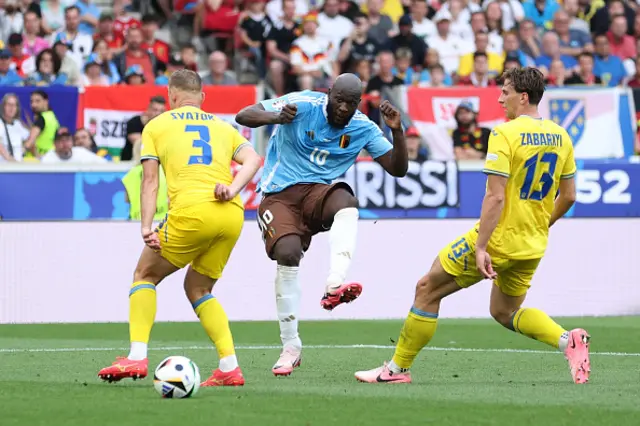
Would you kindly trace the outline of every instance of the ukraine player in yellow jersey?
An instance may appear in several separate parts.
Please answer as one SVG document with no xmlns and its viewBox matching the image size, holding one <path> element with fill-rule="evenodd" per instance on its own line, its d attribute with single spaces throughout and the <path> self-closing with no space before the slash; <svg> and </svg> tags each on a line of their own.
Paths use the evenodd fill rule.
<svg viewBox="0 0 640 426">
<path fill-rule="evenodd" d="M 215 345 L 220 359 L 218 368 L 202 386 L 236 386 L 245 384 L 237 359 L 227 317 L 221 305 L 211 294 L 215 281 L 219 279 L 240 234 L 244 219 L 244 207 L 238 193 L 253 177 L 261 165 L 261 160 L 252 147 L 232 126 L 199 108 L 204 98 L 200 76 L 190 70 L 179 70 L 170 77 L 168 92 L 171 109 L 152 120 L 145 126 L 142 136 L 141 158 L 143 166 L 143 177 L 141 199 L 141 230 L 145 245 L 134 274 L 134 282 L 130 291 L 130 313 L 129 317 L 131 348 L 127 358 L 121 358 L 98 373 L 103 380 L 116 381 L 126 378 L 145 378 L 148 372 L 147 347 L 156 312 L 156 287 L 165 277 L 190 264 L 185 277 L 185 292 L 208 335 Z M 169 212 L 157 229 L 151 228 L 156 207 L 159 167 L 160 163 L 165 171 L 170 204 Z M 234 179 L 230 169 L 232 160 L 244 165 Z"/>
<path fill-rule="evenodd" d="M 531 280 L 546 249 L 549 228 L 570 209 L 576 199 L 574 177 L 576 170 L 572 141 L 564 129 L 551 121 L 540 118 L 537 107 L 544 93 L 544 81 L 542 73 L 533 67 L 506 71 L 499 102 L 504 108 L 510 121 L 496 127 L 491 133 L 484 172 L 489 175 L 479 223 L 468 233 L 455 240 L 440 252 L 427 275 L 420 279 L 417 285 L 414 303 L 402 329 L 392 361 L 372 370 L 356 372 L 355 376 L 359 381 L 371 383 L 410 383 L 412 379 L 409 370 L 420 350 L 427 345 L 435 333 L 440 304 L 445 297 L 484 279 L 493 279 L 490 301 L 490 312 L 494 319 L 506 328 L 560 349 L 565 354 L 575 383 L 587 383 L 590 371 L 589 350 L 589 336 L 584 329 L 565 330 L 542 311 L 534 308 L 522 308 Z"/>
</svg>

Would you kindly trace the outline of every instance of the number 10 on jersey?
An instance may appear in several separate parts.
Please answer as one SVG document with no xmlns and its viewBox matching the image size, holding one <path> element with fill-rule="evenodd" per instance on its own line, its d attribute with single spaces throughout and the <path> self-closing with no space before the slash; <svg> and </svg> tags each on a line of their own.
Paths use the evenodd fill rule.
<svg viewBox="0 0 640 426">
<path fill-rule="evenodd" d="M 323 166 L 326 162 L 327 159 L 329 155 L 329 151 L 316 148 L 314 148 L 310 155 L 310 161 L 313 163 L 317 164 L 319 166 Z"/>
</svg>

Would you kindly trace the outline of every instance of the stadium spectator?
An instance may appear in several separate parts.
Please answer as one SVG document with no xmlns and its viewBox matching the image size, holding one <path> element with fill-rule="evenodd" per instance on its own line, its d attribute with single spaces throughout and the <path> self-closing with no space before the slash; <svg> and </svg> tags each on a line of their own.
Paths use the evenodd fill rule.
<svg viewBox="0 0 640 426">
<path fill-rule="evenodd" d="M 273 26 L 273 24 L 265 12 L 265 7 L 264 0 L 245 0 L 248 7 L 247 13 L 240 23 L 240 35 L 245 48 L 250 52 L 252 60 L 257 69 L 258 75 L 262 80 L 266 75 L 266 40 Z"/>
<path fill-rule="evenodd" d="M 393 53 L 388 51 L 384 51 L 379 53 L 377 58 L 378 70 L 377 74 L 370 79 L 366 87 L 365 92 L 368 96 L 369 100 L 369 105 L 373 108 L 369 112 L 368 116 L 376 123 L 380 123 L 380 114 L 378 108 L 382 99 L 384 89 L 393 89 L 404 84 L 403 80 L 393 74 L 393 69 L 395 65 L 395 59 Z"/>
<path fill-rule="evenodd" d="M 380 4 L 375 6 L 378 8 L 380 14 L 388 16 L 391 19 L 392 23 L 397 23 L 402 16 L 406 13 L 405 8 L 410 5 L 411 0 L 380 0 Z M 369 12 L 369 2 L 362 4 L 361 8 L 362 12 L 368 14 Z"/>
<path fill-rule="evenodd" d="M 28 157 L 40 157 L 52 149 L 56 132 L 59 127 L 59 122 L 55 114 L 49 107 L 49 97 L 43 90 L 37 89 L 31 93 L 30 100 L 30 105 L 34 115 L 30 131 L 29 137 L 24 145 L 25 149 L 25 155 Z"/>
<path fill-rule="evenodd" d="M 363 92 L 364 93 L 372 74 L 372 65 L 369 61 L 365 60 L 361 60 L 356 63 L 355 70 L 355 74 L 359 77 L 362 82 Z"/>
<path fill-rule="evenodd" d="M 36 71 L 30 74 L 25 81 L 25 85 L 33 86 L 67 85 L 69 80 L 67 75 L 60 71 L 62 63 L 59 57 L 53 49 L 46 49 L 38 54 L 35 61 Z"/>
<path fill-rule="evenodd" d="M 489 35 L 485 32 L 480 32 L 475 34 L 475 52 L 465 54 L 461 57 L 457 73 L 461 77 L 465 77 L 471 74 L 473 70 L 476 53 L 484 53 L 488 61 L 489 72 L 496 76 L 501 74 L 504 60 L 502 55 L 500 55 L 488 51 L 489 41 Z"/>
<path fill-rule="evenodd" d="M 145 81 L 149 82 L 153 82 L 158 71 L 158 63 L 156 56 L 143 49 L 142 45 L 143 41 L 143 37 L 141 29 L 132 26 L 127 32 L 126 37 L 126 49 L 122 52 L 114 57 L 113 61 L 117 68 L 120 75 L 125 76 L 128 70 L 132 71 L 131 67 L 137 66 L 141 69 Z"/>
<path fill-rule="evenodd" d="M 635 11 L 624 1 L 620 0 L 611 0 L 605 2 L 606 6 L 599 9 L 594 15 L 590 22 L 591 33 L 596 34 L 606 33 L 614 17 L 618 15 L 623 15 L 627 21 L 627 25 L 626 30 L 628 35 L 633 35 Z"/>
<path fill-rule="evenodd" d="M 281 96 L 287 91 L 286 88 L 291 86 L 289 75 L 291 70 L 289 53 L 294 40 L 296 39 L 297 24 L 294 19 L 296 15 L 297 7 L 295 0 L 285 0 L 281 2 L 282 8 L 282 15 L 280 19 L 275 22 L 267 38 L 266 45 L 267 51 L 270 58 L 269 67 L 269 77 L 274 90 L 277 96 Z M 273 0 L 267 7 L 275 1 Z"/>
<path fill-rule="evenodd" d="M 456 36 L 465 41 L 471 44 L 474 36 L 470 26 L 468 13 L 463 13 L 464 8 L 462 0 L 448 0 L 449 9 L 441 10 L 437 13 L 448 13 L 451 19 L 450 30 L 450 34 Z"/>
<path fill-rule="evenodd" d="M 569 25 L 570 19 L 568 14 L 562 10 L 558 10 L 554 16 L 553 23 L 553 29 L 558 36 L 560 45 L 560 54 L 576 57 L 583 52 L 593 52 L 593 45 L 589 34 L 578 30 L 570 30 Z"/>
<path fill-rule="evenodd" d="M 81 84 L 83 87 L 96 86 L 108 86 L 111 84 L 109 78 L 102 73 L 102 64 L 97 61 L 97 55 L 91 55 L 86 63 L 84 68 L 84 72 L 81 78 Z"/>
<path fill-rule="evenodd" d="M 141 28 L 142 23 L 128 12 L 125 6 L 126 0 L 115 0 L 113 8 L 114 17 L 113 28 L 115 39 L 126 40 L 126 34 L 129 28 Z"/>
<path fill-rule="evenodd" d="M 185 69 L 186 67 L 184 62 L 181 58 L 176 55 L 170 57 L 167 67 L 165 72 L 157 77 L 156 76 L 155 83 L 156 85 L 167 86 L 169 82 L 169 78 L 173 72 L 181 69 Z"/>
<path fill-rule="evenodd" d="M 410 14 L 412 25 L 412 33 L 423 39 L 423 40 L 436 34 L 436 28 L 434 23 L 429 19 L 427 17 L 428 8 L 426 0 L 412 0 L 410 8 Z"/>
<path fill-rule="evenodd" d="M 392 70 L 393 75 L 398 77 L 403 81 L 405 85 L 413 85 L 418 83 L 419 72 L 417 74 L 411 66 L 412 58 L 412 52 L 407 48 L 399 48 L 395 53 L 395 65 Z"/>
<path fill-rule="evenodd" d="M 502 12 L 502 27 L 505 31 L 509 31 L 515 28 L 525 17 L 525 11 L 521 2 L 517 0 L 485 0 L 483 5 L 486 10 L 491 3 L 498 3 Z"/>
<path fill-rule="evenodd" d="M 640 57 L 638 58 L 637 58 L 635 62 L 636 68 L 636 72 L 628 82 L 627 85 L 632 88 L 640 88 Z"/>
<path fill-rule="evenodd" d="M 29 132 L 21 121 L 21 106 L 18 98 L 15 94 L 9 93 L 4 95 L 0 104 L 0 109 L 2 125 L 0 131 L 0 162 L 5 161 L 13 161 L 20 162 L 23 158 L 23 144 L 29 137 Z"/>
<path fill-rule="evenodd" d="M 589 24 L 597 11 L 605 6 L 605 0 L 578 0 L 578 11 L 577 16 Z M 590 30 L 587 31 L 590 32 Z"/>
<path fill-rule="evenodd" d="M 108 161 L 85 148 L 77 146 L 73 146 L 73 137 L 66 127 L 61 127 L 55 132 L 54 147 L 41 158 L 41 162 L 45 164 L 67 163 L 92 164 L 106 163 Z"/>
<path fill-rule="evenodd" d="M 481 3 L 481 1 L 476 2 L 475 0 L 462 0 L 457 3 L 455 2 L 445 1 L 441 3 L 439 10 L 448 11 L 451 13 L 451 5 L 453 7 L 455 14 L 461 22 L 470 23 L 473 14 L 479 13 L 485 16 L 481 5 L 476 3 Z M 429 8 L 429 11 L 426 16 L 430 18 L 436 13 L 433 8 Z M 436 5 L 435 1 L 430 0 L 430 3 Z M 474 31 L 467 35 L 472 36 L 476 31 Z"/>
<path fill-rule="evenodd" d="M 71 44 L 71 48 L 68 53 L 69 57 L 73 59 L 79 70 L 83 68 L 85 60 L 91 52 L 93 45 L 93 40 L 90 35 L 79 32 L 80 18 L 80 12 L 77 6 L 70 6 L 65 9 L 65 27 L 55 34 L 54 41 L 61 41 L 66 44 Z"/>
<path fill-rule="evenodd" d="M 477 160 L 485 158 L 487 152 L 489 137 L 491 130 L 487 128 L 479 126 L 477 119 L 477 113 L 472 103 L 465 100 L 458 105 L 454 115 L 457 126 L 452 135 L 455 156 L 457 160 Z"/>
<path fill-rule="evenodd" d="M 444 86 L 450 86 L 454 83 L 452 77 L 448 74 L 446 72 L 441 64 L 440 58 L 439 54 L 437 50 L 431 48 L 427 50 L 427 55 L 426 55 L 423 69 L 420 74 L 419 83 L 420 86 L 431 87 L 441 87 L 439 86 L 433 86 L 431 74 L 434 68 L 442 69 L 443 75 L 443 82 Z"/>
<path fill-rule="evenodd" d="M 495 32 L 490 32 L 487 26 L 486 19 L 484 12 L 479 11 L 471 14 L 470 19 L 470 24 L 471 30 L 473 34 L 477 34 L 479 32 L 484 32 L 488 34 L 489 40 L 489 45 L 486 51 L 499 54 L 503 53 L 503 39 L 501 35 Z"/>
<path fill-rule="evenodd" d="M 456 35 L 451 34 L 450 30 L 451 20 L 451 15 L 447 11 L 438 13 L 434 18 L 436 22 L 437 34 L 428 39 L 429 47 L 438 51 L 441 62 L 447 74 L 454 75 L 458 70 L 461 56 L 473 50 L 473 44 L 465 41 Z"/>
<path fill-rule="evenodd" d="M 164 97 L 160 96 L 151 97 L 148 107 L 142 114 L 132 117 L 126 124 L 126 137 L 124 146 L 120 154 L 120 159 L 123 161 L 130 161 L 133 159 L 134 147 L 140 144 L 142 132 L 145 126 L 150 120 L 166 111 L 166 102 Z"/>
<path fill-rule="evenodd" d="M 325 89 L 329 87 L 330 80 L 338 75 L 337 64 L 335 60 L 336 53 L 331 41 L 318 35 L 317 30 L 318 26 L 317 15 L 310 13 L 303 20 L 303 35 L 294 41 L 290 53 L 290 57 L 292 69 L 292 73 L 297 76 L 299 89 L 304 90 Z"/>
<path fill-rule="evenodd" d="M 93 36 L 94 44 L 94 52 L 95 50 L 95 44 L 102 40 L 106 43 L 109 49 L 114 53 L 119 53 L 124 47 L 124 39 L 115 33 L 114 28 L 114 21 L 112 16 L 108 14 L 102 14 L 99 19 L 97 30 Z"/>
<path fill-rule="evenodd" d="M 196 7 L 196 16 L 194 22 L 194 33 L 203 38 L 204 44 L 208 46 L 209 51 L 226 49 L 235 30 L 240 16 L 235 0 L 204 0 Z M 213 33 L 214 37 L 210 37 Z"/>
<path fill-rule="evenodd" d="M 174 34 L 175 41 L 177 45 L 182 45 L 193 39 L 195 35 L 193 31 L 196 10 L 199 0 L 174 0 L 174 11 L 178 16 L 176 23 L 176 31 Z"/>
<path fill-rule="evenodd" d="M 356 63 L 361 60 L 366 60 L 370 62 L 374 61 L 380 49 L 376 41 L 368 37 L 369 22 L 366 16 L 362 14 L 355 17 L 354 24 L 355 24 L 353 32 L 346 38 L 342 42 L 339 53 L 338 60 L 342 66 L 342 72 L 354 72 Z"/>
<path fill-rule="evenodd" d="M 91 0 L 79 0 L 74 4 L 79 10 L 80 18 L 79 31 L 84 34 L 93 35 L 98 25 L 101 13 L 100 8 L 91 2 Z"/>
<path fill-rule="evenodd" d="M 422 143 L 420 135 L 416 127 L 412 126 L 406 130 L 405 134 L 405 138 L 408 157 L 409 161 L 415 161 L 421 163 L 425 162 L 428 158 L 426 149 Z"/>
<path fill-rule="evenodd" d="M 520 58 L 518 54 L 514 52 L 511 52 L 506 54 L 504 63 L 503 68 L 503 73 L 507 71 L 508 70 L 516 68 L 521 68 L 523 65 L 520 60 Z"/>
<path fill-rule="evenodd" d="M 496 80 L 492 77 L 498 75 L 490 72 L 489 67 L 487 54 L 483 52 L 475 52 L 473 55 L 473 70 L 469 75 L 459 79 L 458 84 L 464 86 L 485 87 L 496 86 Z"/>
<path fill-rule="evenodd" d="M 627 34 L 627 19 L 624 15 L 621 14 L 612 16 L 610 30 L 606 33 L 610 44 L 611 54 L 617 56 L 623 60 L 628 59 L 635 59 L 637 55 L 636 42 L 633 36 Z"/>
<path fill-rule="evenodd" d="M 286 4 L 287 0 L 270 0 L 266 6 L 266 12 L 274 25 L 277 25 L 285 17 L 286 13 L 285 8 L 287 8 Z M 309 2 L 305 0 L 291 0 L 293 5 L 288 8 L 293 8 L 294 12 L 293 18 L 286 18 L 289 19 L 295 19 L 304 17 L 309 11 Z"/>
<path fill-rule="evenodd" d="M 493 33 L 500 36 L 504 30 L 502 16 L 503 18 L 502 10 L 499 4 L 494 2 L 495 3 L 489 3 L 486 8 L 485 13 L 486 20 L 489 33 Z"/>
<path fill-rule="evenodd" d="M 209 73 L 202 77 L 203 85 L 213 85 L 228 86 L 237 85 L 238 83 L 236 79 L 228 70 L 228 58 L 222 51 L 216 51 L 210 54 L 208 61 Z"/>
<path fill-rule="evenodd" d="M 579 0 L 563 0 L 563 9 L 569 17 L 569 29 L 583 32 L 589 34 L 590 32 L 590 28 L 588 22 L 579 17 L 580 9 Z"/>
<path fill-rule="evenodd" d="M 196 47 L 192 43 L 187 43 L 180 48 L 180 58 L 184 64 L 185 68 L 195 72 L 199 71 L 198 70 L 197 60 L 198 60 Z"/>
<path fill-rule="evenodd" d="M 551 24 L 554 14 L 559 10 L 560 6 L 556 0 L 524 0 L 523 6 L 525 17 L 533 22 L 536 27 L 540 29 L 550 29 L 552 24 Z"/>
<path fill-rule="evenodd" d="M 560 49 L 560 45 L 558 35 L 553 32 L 546 32 L 542 39 L 542 48 L 543 54 L 535 59 L 536 66 L 546 75 L 549 71 L 550 66 L 552 61 L 558 59 L 562 61 L 564 66 L 569 72 L 577 66 L 577 61 L 571 56 L 561 54 Z"/>
<path fill-rule="evenodd" d="M 14 69 L 11 69 L 11 52 L 7 49 L 0 49 L 0 86 L 18 86 L 23 84 L 23 80 Z"/>
<path fill-rule="evenodd" d="M 507 32 L 504 34 L 504 38 L 503 49 L 504 47 L 503 57 L 506 57 L 506 55 L 511 54 L 517 56 L 518 60 L 521 64 L 521 66 L 535 66 L 535 62 L 533 58 L 530 57 L 523 52 L 521 48 L 521 44 L 517 34 L 514 32 Z"/>
<path fill-rule="evenodd" d="M 602 80 L 594 74 L 594 58 L 592 53 L 584 52 L 578 57 L 579 66 L 577 71 L 565 81 L 565 85 L 585 85 L 590 86 L 602 84 Z"/>
<path fill-rule="evenodd" d="M 610 54 L 610 49 L 609 40 L 605 34 L 595 35 L 595 55 L 594 74 L 600 78 L 603 84 L 612 87 L 617 86 L 623 83 L 627 76 L 627 72 L 621 59 L 616 56 Z"/>
<path fill-rule="evenodd" d="M 317 34 L 329 40 L 335 49 L 338 49 L 342 41 L 352 33 L 354 26 L 352 22 L 347 18 L 339 14 L 339 0 L 325 0 L 322 12 L 318 14 L 317 18 L 318 26 Z"/>
<path fill-rule="evenodd" d="M 135 86 L 139 85 L 143 85 L 147 83 L 147 80 L 143 69 L 139 64 L 134 64 L 127 68 L 124 74 L 124 79 L 120 82 L 123 84 Z"/>
<path fill-rule="evenodd" d="M 142 25 L 141 29 L 142 35 L 142 39 L 141 48 L 148 51 L 148 53 L 156 58 L 160 62 L 166 64 L 169 60 L 171 49 L 168 43 L 162 40 L 157 39 L 157 33 L 160 27 L 160 17 L 153 15 L 146 15 L 142 17 Z M 147 81 L 152 81 L 147 74 L 147 76 Z"/>
<path fill-rule="evenodd" d="M 66 43 L 62 41 L 58 41 L 54 43 L 53 49 L 61 60 L 61 65 L 60 72 L 68 76 L 68 85 L 78 86 L 80 83 L 81 71 L 80 73 L 81 68 L 77 64 L 74 58 L 69 53 L 73 46 L 69 43 Z"/>
<path fill-rule="evenodd" d="M 8 47 L 11 54 L 11 66 L 21 78 L 24 78 L 28 73 L 33 71 L 34 65 L 28 66 L 30 65 L 26 63 L 30 56 L 24 53 L 24 44 L 22 35 L 17 33 L 9 35 L 8 43 Z"/>
<path fill-rule="evenodd" d="M 427 50 L 427 46 L 424 40 L 412 33 L 412 21 L 410 15 L 405 15 L 400 18 L 399 23 L 399 34 L 389 40 L 387 46 L 389 50 L 394 52 L 403 47 L 411 50 L 412 54 L 412 67 L 421 68 L 424 62 Z"/>
<path fill-rule="evenodd" d="M 115 84 L 120 83 L 121 77 L 116 66 L 113 61 L 113 52 L 109 49 L 108 44 L 104 39 L 99 39 L 94 43 L 93 51 L 88 60 L 92 60 L 100 65 L 102 74 L 106 76 L 109 80 L 109 84 Z"/>
<path fill-rule="evenodd" d="M 18 6 L 18 0 L 5 0 L 4 11 L 0 16 L 0 41 L 7 41 L 10 35 L 16 33 L 22 33 L 24 20 L 23 15 Z"/>
<path fill-rule="evenodd" d="M 551 63 L 549 71 L 545 81 L 546 84 L 551 87 L 563 87 L 568 77 L 567 74 L 571 75 L 573 70 L 567 70 L 563 62 L 559 59 L 554 59 Z"/>
<path fill-rule="evenodd" d="M 98 149 L 95 141 L 93 136 L 89 130 L 84 128 L 79 128 L 76 132 L 74 136 L 74 146 L 84 148 L 94 153 L 97 153 Z"/>
<path fill-rule="evenodd" d="M 23 52 L 28 56 L 37 56 L 41 51 L 50 47 L 50 43 L 39 35 L 41 32 L 41 20 L 35 12 L 31 11 L 24 12 L 24 31 L 23 35 L 24 45 Z"/>
<path fill-rule="evenodd" d="M 384 0 L 367 0 L 366 5 L 367 7 L 362 11 L 368 13 L 369 25 L 369 30 L 368 35 L 380 45 L 382 45 L 387 42 L 387 40 L 393 36 L 394 24 L 390 17 L 381 13 L 384 2 Z"/>
<path fill-rule="evenodd" d="M 439 64 L 435 64 L 427 69 L 422 71 L 421 75 L 427 73 L 428 73 L 428 77 L 423 79 L 422 76 L 419 85 L 423 87 L 442 88 L 451 86 L 451 79 L 445 72 L 444 68 Z"/>
<path fill-rule="evenodd" d="M 42 15 L 42 28 L 47 35 L 52 34 L 60 30 L 64 27 L 65 17 L 65 8 L 68 2 L 63 0 L 42 0 L 40 3 Z"/>
<path fill-rule="evenodd" d="M 541 55 L 542 48 L 542 44 L 537 31 L 535 25 L 531 20 L 526 19 L 521 22 L 518 30 L 518 34 L 521 42 L 520 45 L 523 53 L 528 56 L 534 59 Z"/>
<path fill-rule="evenodd" d="M 40 2 L 39 0 L 19 0 L 18 2 L 18 6 L 23 15 L 28 11 L 32 11 L 37 14 L 37 16 L 41 17 L 42 15 L 41 9 Z"/>
</svg>

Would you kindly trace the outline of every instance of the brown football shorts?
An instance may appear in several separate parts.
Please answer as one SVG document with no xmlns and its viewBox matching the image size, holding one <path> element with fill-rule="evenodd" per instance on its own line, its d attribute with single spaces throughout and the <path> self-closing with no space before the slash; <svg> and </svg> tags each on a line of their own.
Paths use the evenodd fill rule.
<svg viewBox="0 0 640 426">
<path fill-rule="evenodd" d="M 306 251 L 309 247 L 313 235 L 330 229 L 332 222 L 322 222 L 322 210 L 327 197 L 335 188 L 344 188 L 353 195 L 353 191 L 348 184 L 340 182 L 331 185 L 321 184 L 296 184 L 277 193 L 265 195 L 259 206 L 257 220 L 262 233 L 266 251 L 269 257 L 273 259 L 272 254 L 274 246 L 279 239 L 288 235 L 297 235 L 301 238 L 303 250 Z"/>
</svg>

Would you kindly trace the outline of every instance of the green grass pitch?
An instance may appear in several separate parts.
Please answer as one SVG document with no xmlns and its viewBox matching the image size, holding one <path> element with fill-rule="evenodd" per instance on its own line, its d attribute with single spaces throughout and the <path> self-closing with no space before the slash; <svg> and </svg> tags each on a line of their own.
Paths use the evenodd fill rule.
<svg viewBox="0 0 640 426">
<path fill-rule="evenodd" d="M 377 367 L 392 355 L 391 342 L 397 338 L 402 321 L 334 321 L 301 323 L 304 344 L 303 365 L 289 378 L 273 378 L 270 369 L 279 354 L 277 323 L 232 323 L 232 328 L 247 383 L 243 388 L 205 388 L 189 400 L 162 400 L 153 388 L 151 378 L 114 384 L 101 383 L 96 376 L 98 369 L 112 362 L 116 355 L 126 355 L 128 327 L 121 324 L 0 325 L 0 425 L 131 426 L 161 425 L 184 426 L 234 426 L 421 425 L 544 425 L 640 425 L 640 317 L 566 318 L 559 321 L 567 328 L 582 326 L 592 334 L 592 381 L 586 385 L 573 385 L 564 358 L 544 345 L 508 331 L 488 320 L 442 320 L 430 350 L 422 351 L 413 369 L 413 385 L 372 385 L 357 383 L 352 374 L 357 370 Z M 160 323 L 154 328 L 150 356 L 150 369 L 168 355 L 184 355 L 194 360 L 205 378 L 217 364 L 217 357 L 198 323 Z"/>
</svg>

